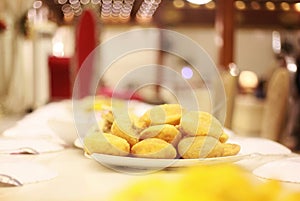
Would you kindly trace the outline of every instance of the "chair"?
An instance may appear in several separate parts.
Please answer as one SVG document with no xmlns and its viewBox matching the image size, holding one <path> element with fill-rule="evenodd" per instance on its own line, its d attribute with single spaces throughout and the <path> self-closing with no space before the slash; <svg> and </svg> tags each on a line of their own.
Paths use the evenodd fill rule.
<svg viewBox="0 0 300 201">
<path fill-rule="evenodd" d="M 76 27 L 75 51 L 73 57 L 61 57 L 49 56 L 48 61 L 49 72 L 50 80 L 49 78 L 50 94 L 49 101 L 71 98 L 72 95 L 73 85 L 77 75 L 80 69 L 91 52 L 96 48 L 98 35 L 97 30 L 97 23 L 96 18 L 92 10 L 84 10 L 82 14 L 79 19 L 78 23 Z M 94 58 L 90 58 L 85 65 L 87 69 L 84 76 L 84 80 L 80 80 L 80 86 L 78 90 L 80 97 L 83 97 L 89 95 L 92 82 L 92 78 L 94 71 Z"/>
<path fill-rule="evenodd" d="M 72 71 L 71 80 L 74 85 L 74 82 L 82 65 L 84 65 L 85 70 L 81 74 L 79 78 L 79 88 L 77 92 L 80 98 L 90 95 L 91 85 L 92 87 L 93 76 L 95 64 L 95 60 L 94 55 L 89 54 L 96 48 L 97 44 L 97 39 L 98 35 L 97 28 L 97 21 L 93 11 L 88 9 L 81 14 L 80 18 L 76 27 L 75 50 L 74 56 L 72 62 Z M 89 56 L 89 59 L 86 58 Z"/>
<path fill-rule="evenodd" d="M 283 126 L 285 125 L 286 118 L 288 106 L 289 89 L 290 81 L 289 71 L 285 68 L 278 68 L 272 75 L 268 85 L 266 98 L 263 115 L 262 119 L 261 136 L 272 140 L 279 141 L 283 130 Z"/>
<path fill-rule="evenodd" d="M 237 92 L 237 76 L 233 76 L 227 71 L 223 71 L 225 72 L 221 72 L 221 76 L 223 81 L 226 97 L 226 116 L 224 124 L 225 127 L 231 129 L 232 127 L 233 112 L 234 112 L 235 99 Z"/>
</svg>

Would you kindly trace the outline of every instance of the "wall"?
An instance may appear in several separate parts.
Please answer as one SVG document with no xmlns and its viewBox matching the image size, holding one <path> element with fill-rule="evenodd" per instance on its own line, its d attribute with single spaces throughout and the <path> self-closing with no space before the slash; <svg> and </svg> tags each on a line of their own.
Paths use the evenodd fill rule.
<svg viewBox="0 0 300 201">
<path fill-rule="evenodd" d="M 235 38 L 235 59 L 236 63 L 241 70 L 251 70 L 257 73 L 259 77 L 264 77 L 277 65 L 275 59 L 272 49 L 272 30 L 264 29 L 240 29 L 236 31 Z M 136 68 L 137 67 L 150 64 L 155 64 L 157 61 L 157 52 L 151 51 L 138 51 L 124 56 L 112 64 L 110 69 L 105 74 L 105 80 L 108 85 L 112 86 L 116 85 L 123 75 Z M 190 38 L 200 45 L 208 54 L 212 59 L 213 61 L 217 61 L 218 55 L 215 43 L 215 32 L 213 27 L 174 27 L 171 29 Z M 142 27 L 134 26 L 101 26 L 101 40 L 103 44 L 122 32 L 139 29 Z M 52 51 L 52 47 L 49 46 L 49 41 L 46 41 L 47 45 L 43 44 L 39 45 L 39 49 L 38 54 L 43 53 L 44 57 L 32 56 L 30 51 L 24 47 L 24 62 L 29 64 L 28 59 L 33 57 L 39 60 L 31 62 L 38 64 L 40 69 L 47 69 L 47 62 L 39 61 L 43 58 L 46 58 L 48 53 Z M 72 50 L 74 47 L 74 33 L 72 27 L 64 27 L 64 34 L 63 38 L 65 45 L 65 52 L 68 56 L 72 56 Z M 156 77 L 156 73 L 152 73 L 145 75 L 137 76 L 133 79 L 127 79 L 124 86 L 129 87 L 135 87 L 132 85 L 138 85 L 146 80 L 151 81 L 155 81 Z M 181 64 L 179 60 L 166 57 L 165 64 L 171 67 L 175 67 Z M 43 81 L 44 84 L 40 85 L 38 91 L 41 91 L 43 101 L 47 97 L 43 91 L 48 91 L 46 81 Z M 112 49 L 106 53 L 103 53 L 99 56 L 100 64 L 105 60 L 105 57 L 109 56 L 114 49 Z M 30 76 L 26 76 L 25 80 L 30 80 Z M 154 44 L 155 42 L 155 37 L 151 39 Z M 187 52 L 187 54 L 194 54 L 194 52 Z M 39 72 L 47 73 L 45 70 Z M 145 40 L 150 39 L 145 36 Z M 42 75 L 39 75 L 39 81 Z M 115 48 L 119 48 L 117 44 Z M 42 38 L 39 42 L 43 41 Z"/>
<path fill-rule="evenodd" d="M 277 64 L 272 48 L 272 34 L 273 30 L 265 29 L 242 29 L 238 29 L 235 34 L 235 62 L 241 70 L 250 70 L 256 72 L 259 77 L 267 77 L 271 70 L 278 65 Z M 171 29 L 186 36 L 190 38 L 199 44 L 207 53 L 212 59 L 216 63 L 218 56 L 217 48 L 215 42 L 215 31 L 213 27 L 176 27 Z M 120 27 L 112 26 L 114 27 L 104 27 L 102 34 L 102 41 L 106 41 L 124 31 L 139 28 L 135 27 L 131 28 L 126 26 Z M 123 64 L 123 68 L 130 68 L 132 61 L 126 60 Z M 140 56 L 135 58 L 136 63 L 145 59 L 145 57 Z M 155 58 L 153 55 L 149 58 L 146 58 L 155 62 Z M 167 63 L 171 64 L 178 61 L 166 61 Z M 113 83 L 113 81 L 108 80 L 109 83 Z"/>
</svg>

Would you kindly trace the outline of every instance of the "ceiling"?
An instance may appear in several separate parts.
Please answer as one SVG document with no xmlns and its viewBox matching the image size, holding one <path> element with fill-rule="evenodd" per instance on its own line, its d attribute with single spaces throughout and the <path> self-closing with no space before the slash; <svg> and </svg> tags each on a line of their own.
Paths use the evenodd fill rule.
<svg viewBox="0 0 300 201">
<path fill-rule="evenodd" d="M 71 24 L 77 21 L 83 9 L 93 9 L 101 22 L 114 25 L 125 24 L 129 23 L 134 24 L 140 23 L 144 24 L 151 23 L 160 26 L 181 26 L 185 25 L 198 26 L 214 26 L 215 15 L 217 10 L 218 2 L 223 0 L 213 0 L 211 3 L 200 6 L 188 3 L 186 0 L 41 0 L 50 10 L 50 18 L 60 24 Z M 300 0 L 234 0 L 235 15 L 235 25 L 241 27 L 267 27 L 300 28 L 300 3 L 298 9 L 297 4 Z M 119 11 L 124 8 L 128 3 L 127 13 L 124 14 L 125 17 L 119 18 L 120 14 L 114 12 L 114 7 L 118 8 L 117 3 L 121 5 Z"/>
</svg>

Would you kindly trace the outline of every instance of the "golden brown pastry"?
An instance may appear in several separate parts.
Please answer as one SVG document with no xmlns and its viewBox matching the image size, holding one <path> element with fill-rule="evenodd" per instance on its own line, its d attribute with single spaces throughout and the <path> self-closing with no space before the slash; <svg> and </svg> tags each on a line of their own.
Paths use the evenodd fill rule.
<svg viewBox="0 0 300 201">
<path fill-rule="evenodd" d="M 198 158 L 203 158 L 218 157 L 222 156 L 224 149 L 218 139 L 215 138 L 210 136 L 197 136 L 195 137 L 187 137 L 181 140 L 178 145 L 178 152 L 181 157 L 185 159 Z"/>
<path fill-rule="evenodd" d="M 130 119 L 126 118 L 117 120 L 115 120 L 112 125 L 111 128 L 111 132 L 112 134 L 120 137 L 128 141 L 128 143 L 132 146 L 138 142 L 139 140 L 139 135 L 138 137 L 139 130 L 134 126 L 132 121 Z"/>
<path fill-rule="evenodd" d="M 207 112 L 197 111 L 184 112 L 183 108 L 178 104 L 167 104 L 155 106 L 139 117 L 132 113 L 124 102 L 117 102 L 114 107 L 103 111 L 102 120 L 98 123 L 98 127 L 89 135 L 84 139 L 85 149 L 89 154 L 93 153 L 112 154 L 110 155 L 125 156 L 131 154 L 136 157 L 151 158 L 160 158 L 162 159 L 175 158 L 179 155 L 183 158 L 205 158 L 227 156 L 236 155 L 240 150 L 240 146 L 235 144 L 226 143 L 229 137 L 224 131 L 222 125 L 217 119 Z M 99 130 L 104 131 L 103 135 Z"/>
<path fill-rule="evenodd" d="M 219 140 L 221 143 L 225 143 L 229 138 L 229 137 L 224 131 L 219 138 Z"/>
<path fill-rule="evenodd" d="M 153 138 L 158 138 L 164 140 L 169 143 L 174 144 L 172 145 L 176 146 L 181 138 L 181 134 L 178 129 L 174 126 L 169 124 L 165 124 L 161 125 L 157 125 L 151 126 L 143 130 L 140 134 L 140 139 Z"/>
<path fill-rule="evenodd" d="M 224 143 L 223 145 L 222 143 L 223 148 L 224 148 L 222 156 L 232 156 L 238 154 L 240 150 L 240 145 L 228 143 Z"/>
<path fill-rule="evenodd" d="M 187 137 L 181 140 L 178 145 L 178 152 L 181 157 L 186 159 L 197 158 L 208 158 L 215 157 L 230 156 L 237 155 L 240 150 L 240 146 L 236 144 L 231 144 L 221 143 L 220 141 L 213 137 L 209 136 L 198 136 L 194 137 Z"/>
<path fill-rule="evenodd" d="M 220 122 L 214 117 L 210 114 L 206 112 L 200 111 L 192 111 L 184 114 L 181 119 L 180 126 L 180 130 L 185 134 L 191 136 L 211 136 L 217 139 L 221 138 L 220 137 L 223 133 L 223 128 Z"/>
<path fill-rule="evenodd" d="M 111 110 L 109 110 L 107 111 L 102 113 L 102 115 L 101 115 L 103 119 L 110 123 L 113 123 L 114 119 L 114 118 L 113 114 Z"/>
<path fill-rule="evenodd" d="M 182 115 L 183 109 L 179 104 L 166 104 L 162 105 L 159 105 L 152 108 L 143 114 L 140 119 L 140 123 L 145 127 L 152 125 L 169 124 L 173 125 L 177 125 L 180 123 L 180 119 Z"/>
<path fill-rule="evenodd" d="M 99 132 L 95 132 L 88 135 L 84 138 L 84 144 L 85 150 L 88 154 L 97 153 L 114 155 L 119 156 L 125 156 L 129 154 L 130 152 L 130 146 L 128 142 L 126 140 L 114 135 L 105 133 L 102 133 L 98 131 Z"/>
<path fill-rule="evenodd" d="M 145 158 L 165 159 L 172 159 L 176 157 L 177 155 L 176 149 L 174 148 L 172 144 L 166 142 L 166 141 L 156 138 L 149 138 L 139 142 L 132 147 L 131 152 L 134 156 Z"/>
</svg>

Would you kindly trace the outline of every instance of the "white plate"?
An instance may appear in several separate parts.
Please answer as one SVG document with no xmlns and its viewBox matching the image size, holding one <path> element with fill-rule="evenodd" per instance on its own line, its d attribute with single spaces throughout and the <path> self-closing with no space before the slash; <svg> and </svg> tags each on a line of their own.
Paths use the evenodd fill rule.
<svg viewBox="0 0 300 201">
<path fill-rule="evenodd" d="M 194 165 L 199 164 L 208 164 L 229 163 L 241 161 L 242 163 L 246 159 L 245 161 L 255 162 L 255 160 L 259 160 L 259 164 L 263 164 L 272 160 L 277 160 L 283 157 L 291 154 L 291 150 L 284 146 L 276 142 L 266 139 L 262 138 L 250 137 L 241 137 L 236 135 L 228 129 L 227 132 L 230 131 L 230 138 L 228 143 L 233 143 L 241 145 L 241 150 L 239 154 L 234 156 L 222 157 L 211 158 L 197 159 L 152 159 L 132 157 L 125 157 L 109 155 L 95 153 L 90 156 L 103 165 L 108 166 L 113 166 L 134 168 L 145 169 L 153 169 L 171 167 L 181 167 Z M 79 139 L 77 139 L 74 144 L 77 148 L 82 148 L 82 141 Z"/>
<path fill-rule="evenodd" d="M 73 145 L 77 148 L 82 149 L 84 149 L 83 140 L 82 140 L 79 138 L 78 138 L 74 141 Z"/>
<path fill-rule="evenodd" d="M 210 164 L 227 163 L 235 162 L 244 159 L 248 157 L 248 155 L 241 155 L 222 157 L 211 158 L 195 159 L 158 159 L 140 158 L 134 157 L 114 156 L 112 155 L 98 154 L 95 153 L 91 155 L 94 159 L 103 165 L 108 166 L 116 166 L 133 168 L 144 169 L 155 169 L 159 168 L 161 169 L 169 167 L 182 167 L 200 164 L 206 165 Z"/>
<path fill-rule="evenodd" d="M 257 176 L 262 178 L 269 179 L 277 180 L 287 182 L 300 183 L 300 170 L 299 172 L 300 166 L 300 156 L 295 156 L 297 157 L 291 157 L 278 160 L 267 163 L 257 168 L 253 171 L 253 174 Z"/>
</svg>

